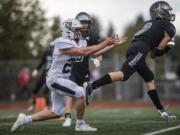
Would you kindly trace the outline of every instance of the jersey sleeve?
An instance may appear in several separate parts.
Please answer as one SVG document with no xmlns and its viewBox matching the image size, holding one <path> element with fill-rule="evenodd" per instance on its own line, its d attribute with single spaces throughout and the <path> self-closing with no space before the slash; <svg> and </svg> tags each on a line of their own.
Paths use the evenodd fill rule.
<svg viewBox="0 0 180 135">
<path fill-rule="evenodd" d="M 171 38 L 175 36 L 176 32 L 176 29 L 174 25 L 168 21 L 164 21 L 163 29 L 164 27 L 164 29 L 168 34 Z"/>
<path fill-rule="evenodd" d="M 65 40 L 61 40 L 56 42 L 56 47 L 59 49 L 66 49 L 75 47 L 75 43 L 73 41 Z"/>
</svg>

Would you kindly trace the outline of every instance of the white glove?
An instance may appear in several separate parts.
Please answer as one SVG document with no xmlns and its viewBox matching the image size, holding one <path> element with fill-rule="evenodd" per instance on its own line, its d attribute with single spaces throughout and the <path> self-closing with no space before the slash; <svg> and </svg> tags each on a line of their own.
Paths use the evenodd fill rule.
<svg viewBox="0 0 180 135">
<path fill-rule="evenodd" d="M 100 60 L 96 58 L 93 59 L 92 57 L 91 59 L 96 67 L 99 67 L 100 65 Z"/>
<path fill-rule="evenodd" d="M 32 72 L 32 76 L 35 77 L 38 75 L 38 70 L 36 69 L 35 68 Z"/>
</svg>

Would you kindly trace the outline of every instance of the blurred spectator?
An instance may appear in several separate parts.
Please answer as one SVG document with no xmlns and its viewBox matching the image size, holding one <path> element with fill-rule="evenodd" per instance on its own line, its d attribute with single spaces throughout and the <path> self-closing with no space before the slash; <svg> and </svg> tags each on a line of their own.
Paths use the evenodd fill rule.
<svg viewBox="0 0 180 135">
<path fill-rule="evenodd" d="M 29 84 L 31 78 L 30 71 L 28 67 L 23 67 L 21 71 L 19 72 L 18 76 L 19 86 L 20 88 L 17 95 L 17 99 L 24 99 L 22 100 L 27 99 L 30 97 Z"/>
</svg>

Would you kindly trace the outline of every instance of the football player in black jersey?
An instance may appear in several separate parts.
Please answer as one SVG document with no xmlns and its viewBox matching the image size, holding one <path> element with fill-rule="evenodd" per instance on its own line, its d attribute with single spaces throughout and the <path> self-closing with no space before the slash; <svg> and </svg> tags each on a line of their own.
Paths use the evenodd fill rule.
<svg viewBox="0 0 180 135">
<path fill-rule="evenodd" d="M 97 88 L 111 83 L 117 81 L 126 81 L 133 73 L 138 72 L 139 75 L 143 78 L 146 83 L 147 87 L 147 92 L 150 98 L 159 112 L 162 118 L 166 120 L 172 120 L 176 118 L 177 117 L 166 112 L 160 101 L 154 82 L 154 76 L 152 72 L 149 68 L 145 61 L 147 56 L 148 52 L 152 52 L 151 53 L 152 58 L 154 58 L 162 55 L 168 52 L 172 47 L 172 45 L 167 43 L 175 36 L 176 31 L 174 26 L 171 22 L 175 20 L 175 14 L 171 14 L 172 8 L 167 2 L 163 1 L 158 1 L 153 4 L 150 8 L 150 15 L 152 19 L 145 22 L 141 29 L 137 32 L 135 34 L 130 46 L 129 47 L 126 54 L 127 58 L 123 65 L 122 66 L 121 70 L 116 72 L 111 72 L 105 75 L 99 79 L 90 83 L 85 83 L 86 96 L 86 104 L 88 105 L 91 98 L 91 95 L 94 89 L 98 89 Z"/>
<path fill-rule="evenodd" d="M 32 75 L 34 77 L 36 77 L 37 76 L 39 71 L 42 70 L 42 71 L 39 77 L 35 83 L 35 84 L 32 90 L 32 105 L 26 110 L 29 111 L 34 111 L 35 107 L 35 102 L 36 102 L 35 100 L 37 96 L 37 95 L 42 88 L 43 92 L 43 96 L 45 97 L 46 101 L 46 105 L 49 106 L 49 99 L 48 95 L 49 91 L 46 85 L 46 74 L 50 67 L 50 65 L 52 61 L 52 48 L 53 48 L 50 44 L 50 47 L 46 50 L 44 52 L 41 60 L 38 66 L 33 70 Z"/>
</svg>

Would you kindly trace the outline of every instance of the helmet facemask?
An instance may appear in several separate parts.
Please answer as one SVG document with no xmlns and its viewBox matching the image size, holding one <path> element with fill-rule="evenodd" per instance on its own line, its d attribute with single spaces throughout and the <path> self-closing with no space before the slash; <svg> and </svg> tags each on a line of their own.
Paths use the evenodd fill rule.
<svg viewBox="0 0 180 135">
<path fill-rule="evenodd" d="M 83 37 L 87 37 L 89 35 L 91 22 L 89 21 L 83 21 L 85 20 L 81 21 L 82 26 L 83 26 L 81 30 L 82 35 Z"/>
<path fill-rule="evenodd" d="M 91 27 L 91 19 L 90 15 L 85 12 L 81 12 L 76 16 L 76 20 L 77 18 L 81 23 L 83 27 L 81 31 L 83 37 L 87 37 L 89 34 Z"/>
</svg>

